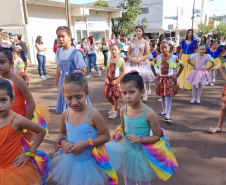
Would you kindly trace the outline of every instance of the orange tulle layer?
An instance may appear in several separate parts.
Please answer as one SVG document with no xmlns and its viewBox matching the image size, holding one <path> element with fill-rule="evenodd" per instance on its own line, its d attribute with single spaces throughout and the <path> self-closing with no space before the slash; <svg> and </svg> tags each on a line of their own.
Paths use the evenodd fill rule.
<svg viewBox="0 0 226 185">
<path fill-rule="evenodd" d="M 36 185 L 40 185 L 40 180 L 37 171 L 36 172 L 35 167 L 33 164 L 31 160 L 29 160 L 25 165 L 24 167 L 20 168 L 20 166 L 15 167 L 15 166 L 12 165 L 8 168 L 4 169 L 0 169 L 0 185 Z"/>
</svg>

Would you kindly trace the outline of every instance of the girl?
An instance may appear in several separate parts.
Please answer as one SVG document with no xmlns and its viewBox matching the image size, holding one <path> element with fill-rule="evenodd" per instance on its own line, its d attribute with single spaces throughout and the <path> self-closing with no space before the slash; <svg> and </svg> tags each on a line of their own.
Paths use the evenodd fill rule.
<svg viewBox="0 0 226 185">
<path fill-rule="evenodd" d="M 170 48 L 169 53 L 172 54 L 173 54 L 173 45 L 169 44 Z"/>
<path fill-rule="evenodd" d="M 192 66 L 188 65 L 187 61 L 190 57 L 191 54 L 196 53 L 197 53 L 197 49 L 198 43 L 197 45 L 197 40 L 194 40 L 193 31 L 192 29 L 189 29 L 186 34 L 186 36 L 185 40 L 182 40 L 180 44 L 181 49 L 180 57 L 178 57 L 182 60 L 185 67 L 185 69 L 183 70 L 181 75 L 178 80 L 179 86 L 182 90 L 183 89 L 191 90 L 192 86 L 192 84 L 189 84 L 187 80 L 186 79 L 187 77 L 193 69 L 192 70 Z"/>
<path fill-rule="evenodd" d="M 71 42 L 72 42 L 71 38 L 72 36 L 71 31 L 68 27 L 64 26 L 59 26 L 56 31 L 58 42 L 62 47 L 57 50 L 56 57 L 57 68 L 56 75 L 56 84 L 58 88 L 58 93 L 56 109 L 57 112 L 61 113 L 68 108 L 68 106 L 64 97 L 61 89 L 65 76 L 72 73 L 76 70 L 81 70 L 82 72 L 85 65 L 81 52 L 73 46 L 71 46 Z M 87 104 L 91 104 L 88 98 L 86 101 Z"/>
<path fill-rule="evenodd" d="M 176 55 L 179 59 L 181 50 L 180 46 L 177 46 L 176 48 L 176 52 L 172 55 Z"/>
<path fill-rule="evenodd" d="M 41 36 L 37 36 L 36 42 L 35 47 L 36 45 L 37 53 L 38 67 L 40 78 L 44 79 L 49 78 L 51 78 L 47 75 L 46 70 L 46 60 L 45 51 L 47 51 L 47 49 L 44 44 Z M 44 74 L 43 76 L 42 74 L 42 69 Z"/>
<path fill-rule="evenodd" d="M 58 48 L 58 43 L 56 38 L 54 41 L 53 49 L 53 53 L 54 51 L 55 55 Z"/>
<path fill-rule="evenodd" d="M 223 102 L 220 114 L 218 123 L 217 127 L 213 128 L 211 127 L 209 128 L 209 132 L 214 133 L 223 131 L 222 130 L 223 122 L 224 122 L 226 115 L 226 84 L 225 84 L 222 95 L 222 104 Z M 225 81 L 226 79 L 226 75 L 225 73 L 226 65 L 225 63 L 221 65 L 220 68 L 219 68 L 222 75 Z"/>
<path fill-rule="evenodd" d="M 13 56 L 12 51 L 13 51 L 9 44 L 5 43 L 4 44 L 0 44 L 0 74 L 1 78 L 8 79 L 12 81 L 13 83 L 13 90 L 15 94 L 15 98 L 13 104 L 12 102 L 11 110 L 25 117 L 30 120 L 32 119 L 34 111 L 36 106 L 33 98 L 29 90 L 27 85 L 24 80 L 17 75 L 12 72 L 11 69 L 13 66 Z M 28 106 L 27 111 L 25 109 L 25 101 Z"/>
<path fill-rule="evenodd" d="M 59 144 L 63 147 L 55 154 L 51 164 L 51 168 L 52 170 L 51 175 L 55 181 L 59 184 L 68 185 L 74 185 L 76 182 L 76 185 L 104 185 L 105 174 L 98 165 L 91 153 L 92 152 L 92 148 L 97 146 L 102 145 L 110 140 L 110 134 L 104 120 L 98 111 L 94 109 L 85 103 L 89 93 L 87 81 L 85 77 L 81 74 L 76 73 L 72 73 L 65 77 L 64 82 L 62 87 L 62 91 L 64 95 L 69 108 L 63 112 L 61 120 L 61 126 L 59 136 Z"/>
<path fill-rule="evenodd" d="M 175 56 L 169 53 L 169 45 L 167 41 L 163 41 L 160 45 L 160 48 L 162 55 L 159 55 L 158 57 L 154 59 L 153 64 L 152 66 L 151 64 L 151 68 L 157 80 L 156 85 L 156 94 L 162 98 L 162 104 L 163 112 L 157 115 L 157 117 L 161 117 L 166 116 L 165 122 L 173 122 L 170 118 L 170 114 L 172 101 L 172 97 L 174 97 L 178 92 L 177 78 L 179 77 L 184 67 L 184 66 L 180 60 Z M 154 69 L 154 66 L 159 66 L 159 74 L 157 75 Z M 178 73 L 174 76 L 174 70 L 172 69 L 178 68 L 176 67 L 180 66 Z"/>
<path fill-rule="evenodd" d="M 44 128 L 38 124 L 34 123 L 10 110 L 10 106 L 13 104 L 14 94 L 11 84 L 6 80 L 0 78 L 0 133 L 1 137 L 0 146 L 1 150 L 0 155 L 0 185 L 10 185 L 21 184 L 25 185 L 36 184 L 45 184 L 39 175 L 38 171 L 36 171 L 36 167 L 31 160 L 31 156 L 36 154 L 35 152 L 36 150 L 43 140 L 46 132 Z M 22 147 L 22 133 L 23 129 L 27 129 L 37 134 L 31 146 L 27 148 Z M 1 64 L 3 61 L 3 57 L 1 53 Z M 48 173 L 46 170 L 43 174 Z"/>
<path fill-rule="evenodd" d="M 13 53 L 12 51 L 14 62 L 14 66 L 13 64 L 14 69 L 13 72 L 25 80 L 25 82 L 29 87 L 29 80 L 28 75 L 24 72 L 25 68 L 25 65 L 23 61 L 20 57 L 20 52 L 21 54 L 20 50 L 22 49 L 20 45 L 15 46 L 15 45 L 11 48 L 13 48 Z"/>
<path fill-rule="evenodd" d="M 201 43 L 199 45 L 203 44 L 207 46 L 205 47 L 208 48 L 210 47 L 208 41 L 207 43 L 207 39 L 206 36 L 202 36 L 201 39 Z"/>
<path fill-rule="evenodd" d="M 145 91 L 143 99 L 143 101 L 147 101 L 148 97 L 148 93 L 150 89 L 150 82 L 152 82 L 155 78 L 152 72 L 150 67 L 150 63 L 149 59 L 150 53 L 149 43 L 145 40 L 144 41 L 143 37 L 145 34 L 143 27 L 144 26 L 136 26 L 135 28 L 135 32 L 136 38 L 130 43 L 128 51 L 128 57 L 129 59 L 125 65 L 125 72 L 127 73 L 134 70 L 139 72 L 139 73 L 143 78 L 144 83 L 145 87 Z"/>
<path fill-rule="evenodd" d="M 110 146 L 106 144 L 108 151 L 116 149 L 121 146 L 124 153 L 122 163 L 120 168 L 119 173 L 124 176 L 125 180 L 125 185 L 137 185 L 137 181 L 142 185 L 150 185 L 150 181 L 151 181 L 157 177 L 153 169 L 150 165 L 147 157 L 140 144 L 143 143 L 154 144 L 160 140 L 161 134 L 161 129 L 160 127 L 154 111 L 143 103 L 141 102 L 141 98 L 145 93 L 143 81 L 142 77 L 138 74 L 139 73 L 135 71 L 127 74 L 122 78 L 121 83 L 122 95 L 124 102 L 127 104 L 120 109 L 121 125 L 121 130 L 116 132 L 116 141 L 120 141 L 124 138 L 126 139 L 122 142 L 116 142 Z M 150 137 L 150 132 L 154 133 L 152 133 Z"/>
<path fill-rule="evenodd" d="M 155 50 L 155 43 L 150 43 L 150 54 L 152 54 L 153 58 L 156 58 L 157 56 L 157 52 Z"/>
<path fill-rule="evenodd" d="M 211 81 L 211 78 L 209 73 L 208 70 L 212 69 L 215 65 L 215 63 L 209 54 L 205 54 L 206 50 L 206 46 L 205 44 L 201 44 L 198 49 L 199 52 L 200 53 L 191 55 L 190 59 L 187 60 L 188 63 L 194 68 L 187 78 L 188 82 L 192 84 L 192 93 L 193 99 L 189 102 L 193 104 L 195 101 L 200 104 L 201 103 L 200 99 L 202 90 L 202 86 L 207 84 L 207 82 Z M 212 65 L 208 68 L 206 68 L 207 61 L 211 61 Z M 197 101 L 195 97 L 196 95 L 196 88 L 197 84 L 198 86 Z M 195 64 L 191 63 L 191 59 L 195 61 Z"/>
<path fill-rule="evenodd" d="M 123 59 L 119 57 L 120 48 L 119 45 L 115 44 L 112 44 L 110 48 L 112 57 L 110 58 L 109 59 L 107 66 L 108 66 L 107 69 L 105 81 L 104 95 L 112 105 L 113 106 L 111 110 L 110 112 L 109 110 L 109 118 L 111 119 L 115 119 L 117 116 L 117 112 L 119 104 L 119 97 L 121 96 L 120 83 L 121 80 L 125 73 L 125 64 Z"/>
<path fill-rule="evenodd" d="M 166 39 L 164 34 L 161 34 L 159 38 L 159 39 L 156 50 L 158 53 L 159 56 L 161 54 L 160 47 L 161 42 Z"/>
<path fill-rule="evenodd" d="M 212 79 L 213 80 L 209 81 L 211 86 L 213 86 L 216 81 L 217 70 L 220 66 L 221 64 L 221 60 L 224 54 L 225 54 L 225 50 L 221 47 L 219 46 L 218 41 L 213 41 L 211 45 L 211 48 L 207 48 L 206 54 L 208 54 L 215 60 L 213 61 L 217 64 L 208 72 L 210 72 Z M 207 65 L 208 68 L 212 65 L 211 62 L 208 62 Z"/>
<path fill-rule="evenodd" d="M 87 55 L 88 65 L 88 69 L 89 75 L 86 77 L 88 78 L 92 77 L 91 70 L 91 63 L 92 65 L 97 72 L 98 72 L 99 76 L 101 76 L 101 72 L 98 68 L 96 64 L 97 57 L 95 49 L 95 44 L 92 36 L 91 36 L 89 37 L 88 38 L 88 42 L 87 49 L 88 53 Z"/>
</svg>

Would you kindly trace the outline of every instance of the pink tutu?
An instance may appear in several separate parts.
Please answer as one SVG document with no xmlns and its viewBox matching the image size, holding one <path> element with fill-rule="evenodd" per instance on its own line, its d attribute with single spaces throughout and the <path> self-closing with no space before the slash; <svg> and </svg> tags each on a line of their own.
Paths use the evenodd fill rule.
<svg viewBox="0 0 226 185">
<path fill-rule="evenodd" d="M 208 83 L 206 82 L 211 82 L 211 77 L 208 71 L 205 71 L 205 72 L 202 70 L 192 70 L 191 72 L 186 79 L 189 81 L 187 82 L 193 85 L 199 85 L 197 84 L 205 85 Z"/>
</svg>

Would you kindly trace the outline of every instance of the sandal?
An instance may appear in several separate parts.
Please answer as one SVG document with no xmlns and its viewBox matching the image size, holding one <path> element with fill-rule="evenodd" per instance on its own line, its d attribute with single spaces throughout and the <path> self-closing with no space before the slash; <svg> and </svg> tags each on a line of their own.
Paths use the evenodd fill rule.
<svg viewBox="0 0 226 185">
<path fill-rule="evenodd" d="M 113 113 L 114 109 L 114 105 L 112 108 L 108 113 L 109 115 Z"/>
<path fill-rule="evenodd" d="M 212 133 L 221 132 L 222 131 L 221 128 L 216 127 L 214 128 L 210 127 L 208 131 Z"/>
<path fill-rule="evenodd" d="M 113 119 L 117 118 L 117 112 L 113 112 L 109 117 L 109 119 Z"/>
</svg>

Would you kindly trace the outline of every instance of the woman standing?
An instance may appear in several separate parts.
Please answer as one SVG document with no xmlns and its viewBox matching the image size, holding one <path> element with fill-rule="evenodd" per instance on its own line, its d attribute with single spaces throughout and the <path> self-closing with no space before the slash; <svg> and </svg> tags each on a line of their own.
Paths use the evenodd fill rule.
<svg viewBox="0 0 226 185">
<path fill-rule="evenodd" d="M 104 57 L 104 64 L 107 68 L 108 53 L 109 48 L 107 44 L 106 38 L 103 38 L 102 43 L 102 50 Z"/>
<path fill-rule="evenodd" d="M 91 62 L 93 66 L 96 71 L 98 72 L 99 76 L 101 76 L 101 70 L 100 72 L 96 64 L 97 56 L 95 50 L 95 44 L 93 40 L 93 37 L 91 36 L 89 37 L 88 38 L 88 42 L 87 49 L 88 53 L 87 57 L 88 61 L 88 71 L 89 73 L 87 77 L 88 78 L 92 77 L 91 70 Z"/>
<path fill-rule="evenodd" d="M 159 39 L 156 50 L 158 53 L 159 56 L 161 54 L 160 49 L 160 45 L 163 40 L 165 40 L 165 35 L 163 34 L 161 34 L 159 38 Z"/>
<path fill-rule="evenodd" d="M 207 49 L 208 48 L 210 47 L 208 41 L 207 43 L 207 39 L 206 36 L 202 36 L 201 41 L 200 45 L 201 44 L 205 44 Z"/>
<path fill-rule="evenodd" d="M 83 57 L 84 60 L 86 65 L 85 65 L 84 69 L 86 74 L 87 72 L 88 74 L 88 66 L 87 51 L 87 39 L 85 38 L 83 38 L 81 44 L 81 48 L 79 49 L 82 53 Z"/>
<path fill-rule="evenodd" d="M 22 39 L 22 35 L 18 35 L 18 40 L 19 42 L 15 45 L 20 45 L 22 49 L 20 51 L 20 56 L 23 61 L 25 65 L 24 70 L 25 73 L 26 71 L 27 65 L 28 51 L 27 45 Z"/>
<path fill-rule="evenodd" d="M 182 40 L 180 44 L 181 49 L 180 57 L 178 57 L 182 60 L 185 67 L 180 76 L 178 79 L 179 87 L 182 89 L 191 90 L 192 86 L 192 84 L 189 84 L 187 80 L 186 79 L 187 77 L 193 69 L 193 67 L 187 63 L 187 60 L 190 59 L 190 56 L 195 53 L 197 53 L 197 49 L 198 45 L 197 40 L 194 40 L 193 31 L 192 29 L 189 29 L 186 34 L 186 36 L 185 40 Z M 194 64 L 194 61 L 193 62 Z"/>
<path fill-rule="evenodd" d="M 49 78 L 50 78 L 46 73 L 46 60 L 45 51 L 47 50 L 44 44 L 41 36 L 37 36 L 36 42 L 35 47 L 36 45 L 37 53 L 38 67 L 40 78 L 44 79 Z M 44 75 L 42 75 L 42 73 L 41 68 L 43 71 Z"/>
</svg>

